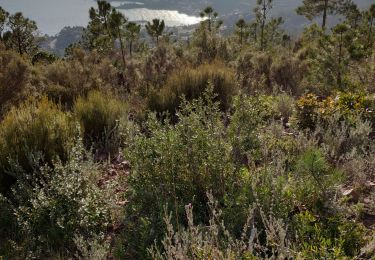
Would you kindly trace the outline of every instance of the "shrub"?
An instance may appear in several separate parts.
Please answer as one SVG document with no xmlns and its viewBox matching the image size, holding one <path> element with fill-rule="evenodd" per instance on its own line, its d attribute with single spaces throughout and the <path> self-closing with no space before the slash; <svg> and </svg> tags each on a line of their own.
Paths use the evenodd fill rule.
<svg viewBox="0 0 375 260">
<path fill-rule="evenodd" d="M 121 126 L 125 121 L 127 108 L 124 102 L 100 92 L 95 91 L 88 94 L 87 98 L 78 98 L 74 105 L 74 113 L 77 119 L 81 124 L 85 144 L 88 148 L 92 146 L 100 152 L 103 152 L 113 154 L 117 153 L 121 145 Z"/>
<path fill-rule="evenodd" d="M 256 154 L 259 150 L 259 142 L 257 133 L 264 124 L 272 119 L 275 115 L 273 107 L 273 97 L 261 95 L 253 96 L 240 95 L 242 96 L 236 96 L 233 101 L 232 114 L 230 117 L 230 123 L 227 130 L 228 136 L 231 140 L 231 143 L 233 147 L 233 159 L 241 163 L 248 162 L 248 156 L 252 157 L 251 159 L 255 161 Z"/>
<path fill-rule="evenodd" d="M 70 151 L 68 159 L 64 165 L 61 161 L 57 161 L 51 166 L 42 166 L 38 173 L 39 178 L 23 179 L 17 182 L 14 192 L 15 199 L 16 197 L 14 212 L 23 237 L 21 245 L 22 258 L 54 258 L 60 255 L 66 258 L 79 257 L 83 254 L 103 253 L 105 242 L 104 234 L 111 221 L 111 210 L 115 204 L 113 192 L 108 186 L 105 191 L 98 187 L 100 172 L 98 167 L 86 153 L 79 139 Z M 91 240 L 93 245 L 100 243 L 102 248 L 91 248 L 91 253 L 87 251 L 89 247 L 82 242 L 82 238 L 88 244 Z"/>
<path fill-rule="evenodd" d="M 236 75 L 237 79 L 241 82 L 242 88 L 247 90 L 247 92 L 252 93 L 260 92 L 261 93 L 270 93 L 273 91 L 273 87 L 271 77 L 271 68 L 273 60 L 271 55 L 267 53 L 251 52 L 246 52 L 238 57 L 236 64 Z"/>
<path fill-rule="evenodd" d="M 195 69 L 189 68 L 177 71 L 170 75 L 166 83 L 160 91 L 152 93 L 149 101 L 149 105 L 152 110 L 159 112 L 168 111 L 173 115 L 181 103 L 181 97 L 183 96 L 190 101 L 200 97 L 204 92 L 209 84 L 210 82 L 212 84 L 214 91 L 217 95 L 217 99 L 220 103 L 222 109 L 228 109 L 232 96 L 236 93 L 237 89 L 234 75 L 232 70 L 219 63 L 214 63 L 210 64 L 202 65 Z"/>
<path fill-rule="evenodd" d="M 75 50 L 74 55 L 72 58 L 65 60 L 60 60 L 43 67 L 43 73 L 45 85 L 45 93 L 56 102 L 59 102 L 65 105 L 69 108 L 72 106 L 76 98 L 80 96 L 86 96 L 91 90 L 113 91 L 119 82 L 119 75 L 116 69 L 111 63 L 109 59 L 103 59 L 94 52 L 90 54 L 86 54 L 80 50 Z"/>
<path fill-rule="evenodd" d="M 337 185 L 342 182 L 343 174 L 335 169 L 336 168 L 330 166 L 320 151 L 316 149 L 311 149 L 306 151 L 302 154 L 297 162 L 292 177 L 291 182 L 296 184 L 292 185 L 293 191 L 298 201 L 302 203 L 311 210 L 318 211 L 326 211 L 326 208 L 330 200 L 329 197 L 336 193 Z"/>
<path fill-rule="evenodd" d="M 144 72 L 144 79 L 146 84 L 151 85 L 158 87 L 164 84 L 170 74 L 179 67 L 179 62 L 172 48 L 170 48 L 167 44 L 163 43 L 158 45 L 155 49 L 151 50 L 150 54 L 147 57 L 145 61 L 143 70 Z"/>
<path fill-rule="evenodd" d="M 295 102 L 294 98 L 284 93 L 277 96 L 276 97 L 275 108 L 274 108 L 279 114 L 283 120 L 284 125 L 285 124 L 293 114 L 294 110 Z"/>
<path fill-rule="evenodd" d="M 357 257 L 361 255 L 360 249 L 365 245 L 366 239 L 366 231 L 362 225 L 354 222 L 349 221 L 339 215 L 332 216 L 322 219 L 308 211 L 295 215 L 294 222 L 294 226 L 297 238 L 303 239 L 303 242 L 296 245 L 296 249 L 298 249 L 299 255 L 302 259 L 334 259 L 351 257 L 350 258 Z"/>
<path fill-rule="evenodd" d="M 350 124 L 352 124 L 359 117 L 369 121 L 374 125 L 375 119 L 375 115 L 374 111 L 375 105 L 374 98 L 370 96 L 366 96 L 362 94 L 350 93 L 344 93 L 340 92 L 334 96 L 329 96 L 325 98 L 319 97 L 313 94 L 308 94 L 302 97 L 297 101 L 296 110 L 296 115 L 300 129 L 309 129 L 314 130 L 318 122 L 320 121 L 324 123 L 328 119 L 335 114 L 339 113 L 341 116 L 340 120 L 343 120 Z"/>
<path fill-rule="evenodd" d="M 242 183 L 238 180 L 242 177 L 236 174 L 230 160 L 231 154 L 231 146 L 224 140 L 224 127 L 217 104 L 213 104 L 209 97 L 204 100 L 200 99 L 189 104 L 185 102 L 178 113 L 178 122 L 175 126 L 167 122 L 163 124 L 157 121 L 155 116 L 150 116 L 146 126 L 146 134 L 138 133 L 129 143 L 125 150 L 125 157 L 129 159 L 132 169 L 132 173 L 129 182 L 130 187 L 129 203 L 126 207 L 127 218 L 123 235 L 122 249 L 128 258 L 140 258 L 145 257 L 147 248 L 156 240 L 160 241 L 163 232 L 163 207 L 168 204 L 168 209 L 172 210 L 178 225 L 184 224 L 184 205 L 190 203 L 194 204 L 197 222 L 207 222 L 206 206 L 207 202 L 206 191 L 211 190 L 220 203 L 224 203 L 224 197 L 231 198 L 236 191 L 235 186 Z M 205 101 L 208 105 L 204 106 Z"/>
<path fill-rule="evenodd" d="M 295 96 L 299 96 L 302 92 L 301 83 L 307 71 L 306 67 L 299 59 L 295 58 L 289 54 L 285 54 L 276 58 L 273 62 L 271 68 L 271 77 L 273 84 L 280 87 L 284 91 Z"/>
<path fill-rule="evenodd" d="M 0 111 L 0 118 L 10 109 L 12 105 L 17 105 L 26 95 L 30 95 L 30 92 L 27 92 L 28 88 L 30 87 L 29 84 L 31 74 L 31 70 L 29 64 L 24 60 L 16 53 L 12 52 L 13 51 L 4 50 L 0 41 L 0 102 L 1 106 Z"/>
<path fill-rule="evenodd" d="M 261 244 L 259 240 L 259 233 L 254 225 L 255 206 L 249 208 L 247 212 L 247 219 L 243 224 L 242 233 L 240 238 L 234 237 L 227 228 L 222 215 L 222 210 L 209 194 L 209 201 L 208 205 L 210 217 L 209 224 L 205 225 L 195 224 L 194 219 L 193 208 L 190 204 L 185 206 L 187 222 L 188 222 L 187 228 L 179 228 L 175 229 L 172 223 L 170 214 L 165 216 L 165 222 L 167 226 L 161 249 L 155 246 L 149 249 L 152 259 L 219 259 L 252 259 L 265 258 L 266 255 L 270 257 L 289 258 L 293 256 L 293 251 L 288 248 L 289 242 L 286 236 L 286 231 L 285 227 L 281 221 L 269 216 L 262 214 L 262 221 L 266 227 L 265 231 L 267 234 L 266 238 L 268 247 Z"/>
<path fill-rule="evenodd" d="M 343 159 L 349 154 L 355 152 L 363 155 L 368 149 L 371 143 L 370 134 L 372 131 L 372 127 L 370 122 L 362 120 L 359 115 L 356 118 L 352 115 L 350 121 L 341 119 L 346 116 L 338 113 L 325 119 L 325 121 L 318 124 L 314 134 L 318 136 L 322 149 L 329 158 L 337 162 Z"/>
<path fill-rule="evenodd" d="M 5 117 L 0 126 L 0 150 L 1 180 L 1 191 L 7 190 L 14 177 L 8 175 L 12 173 L 14 166 L 18 165 L 23 171 L 26 174 L 33 172 L 36 166 L 46 163 L 51 165 L 54 160 L 59 158 L 64 161 L 66 160 L 68 151 L 75 131 L 74 126 L 70 117 L 59 109 L 59 107 L 52 103 L 47 98 L 43 98 L 39 101 L 32 100 L 24 103 L 17 108 L 13 108 Z"/>
<path fill-rule="evenodd" d="M 1 211 L 0 218 L 0 256 L 3 256 L 5 258 L 10 258 L 14 257 L 14 244 L 20 236 L 17 227 L 16 217 L 15 217 L 10 203 L 5 197 L 0 194 L 0 213 Z"/>
</svg>

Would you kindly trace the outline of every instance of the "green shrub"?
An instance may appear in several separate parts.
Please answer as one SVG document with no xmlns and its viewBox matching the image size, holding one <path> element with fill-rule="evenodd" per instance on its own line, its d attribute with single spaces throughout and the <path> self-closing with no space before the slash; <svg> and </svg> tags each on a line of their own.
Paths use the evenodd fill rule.
<svg viewBox="0 0 375 260">
<path fill-rule="evenodd" d="M 152 110 L 159 112 L 168 111 L 173 115 L 181 103 L 181 97 L 183 96 L 190 101 L 200 97 L 207 88 L 209 84 L 212 84 L 214 91 L 217 95 L 217 100 L 220 101 L 220 105 L 223 110 L 228 109 L 233 95 L 237 92 L 237 88 L 233 71 L 220 63 L 214 63 L 202 65 L 194 69 L 188 68 L 174 72 L 169 76 L 165 85 L 159 90 L 155 90 L 151 95 L 149 101 L 149 105 Z"/>
<path fill-rule="evenodd" d="M 345 121 L 350 124 L 351 124 L 359 117 L 369 121 L 373 124 L 375 123 L 375 115 L 374 110 L 375 106 L 375 102 L 373 97 L 355 93 L 347 93 L 339 92 L 337 95 L 324 98 L 320 98 L 313 94 L 308 94 L 302 97 L 297 101 L 296 108 L 296 115 L 298 122 L 298 126 L 302 129 L 309 129 L 314 130 L 316 127 L 319 121 L 324 123 L 326 121 L 335 114 L 339 113 L 341 116 L 340 121 Z"/>
<path fill-rule="evenodd" d="M 233 157 L 236 161 L 243 162 L 247 162 L 249 155 L 254 162 L 259 147 L 258 132 L 262 126 L 276 116 L 273 108 L 274 102 L 273 97 L 261 95 L 253 96 L 240 95 L 242 96 L 237 96 L 233 99 L 232 114 L 230 117 L 230 123 L 227 130 L 233 149 Z"/>
<path fill-rule="evenodd" d="M 147 254 L 146 249 L 153 244 L 154 239 L 160 240 L 164 232 L 163 209 L 168 204 L 168 209 L 173 212 L 177 225 L 185 224 L 184 215 L 184 206 L 192 202 L 197 223 L 208 223 L 206 207 L 207 203 L 206 191 L 212 190 L 214 196 L 223 204 L 225 198 L 231 198 L 236 191 L 236 186 L 241 184 L 241 176 L 235 172 L 231 160 L 231 147 L 224 137 L 224 126 L 217 104 L 213 104 L 209 97 L 204 100 L 200 99 L 189 104 L 184 102 L 178 115 L 178 123 L 174 125 L 167 122 L 163 124 L 157 121 L 156 117 L 151 115 L 146 126 L 146 134 L 138 133 L 129 143 L 125 150 L 125 157 L 129 160 L 132 167 L 132 173 L 129 180 L 130 189 L 129 198 L 129 203 L 126 207 L 126 225 L 123 235 L 122 250 L 128 258 L 143 258 Z"/>
<path fill-rule="evenodd" d="M 69 156 L 66 163 L 57 160 L 52 166 L 44 166 L 40 168 L 38 174 L 39 178 L 18 181 L 14 191 L 14 196 L 16 200 L 14 204 L 14 213 L 17 217 L 18 224 L 21 229 L 22 239 L 21 248 L 22 258 L 54 258 L 59 255 L 65 258 L 77 257 L 83 254 L 88 254 L 89 247 L 82 243 L 82 239 L 88 243 L 92 242 L 102 244 L 103 248 L 91 248 L 92 251 L 99 250 L 103 254 L 105 241 L 104 234 L 111 222 L 111 211 L 115 206 L 113 191 L 109 186 L 104 189 L 98 188 L 98 182 L 101 177 L 99 169 L 88 154 L 84 150 L 79 140 L 69 152 Z"/>
<path fill-rule="evenodd" d="M 13 108 L 5 117 L 0 126 L 0 157 L 1 173 L 0 178 L 2 179 L 0 187 L 2 191 L 9 189 L 10 182 L 15 179 L 8 174 L 12 174 L 14 167 L 19 166 L 25 174 L 33 172 L 36 166 L 46 163 L 51 165 L 54 160 L 59 158 L 64 161 L 66 160 L 68 151 L 75 133 L 75 127 L 70 117 L 59 109 L 59 107 L 52 103 L 47 98 L 43 98 L 39 101 L 33 101 L 25 102 L 17 108 Z"/>
<path fill-rule="evenodd" d="M 342 183 L 343 178 L 343 174 L 335 169 L 335 168 L 329 165 L 324 156 L 318 149 L 311 149 L 302 154 L 297 162 L 291 178 L 292 189 L 298 201 L 300 202 L 311 210 L 318 211 L 326 211 L 326 207 L 330 200 L 330 196 L 336 192 L 337 186 L 338 184 Z"/>
<path fill-rule="evenodd" d="M 81 97 L 77 99 L 74 105 L 74 113 L 78 121 L 81 123 L 84 140 L 85 145 L 90 148 L 92 147 L 102 152 L 113 154 L 118 152 L 118 150 L 121 145 L 121 132 L 120 130 L 121 126 L 125 121 L 127 108 L 124 102 L 100 92 L 95 91 L 88 94 L 87 98 L 83 98 Z"/>
<path fill-rule="evenodd" d="M 361 254 L 361 248 L 365 245 L 366 239 L 366 231 L 362 225 L 348 220 L 339 215 L 332 216 L 322 219 L 308 211 L 295 215 L 293 228 L 295 228 L 296 236 L 302 240 L 302 243 L 297 244 L 299 255 L 302 259 L 343 259 L 356 257 Z"/>
</svg>

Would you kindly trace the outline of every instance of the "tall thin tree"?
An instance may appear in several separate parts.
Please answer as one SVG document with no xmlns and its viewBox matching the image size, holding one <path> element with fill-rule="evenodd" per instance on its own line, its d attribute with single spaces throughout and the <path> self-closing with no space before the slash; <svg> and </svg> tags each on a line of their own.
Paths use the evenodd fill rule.
<svg viewBox="0 0 375 260">
<path fill-rule="evenodd" d="M 162 36 L 165 28 L 165 24 L 164 20 L 157 19 L 153 19 L 151 24 L 149 21 L 145 26 L 147 33 L 152 37 L 156 44 L 158 44 L 160 36 Z"/>
<path fill-rule="evenodd" d="M 4 39 L 7 46 L 14 49 L 18 51 L 20 55 L 24 54 L 28 54 L 32 55 L 37 49 L 37 47 L 35 35 L 37 31 L 37 27 L 36 22 L 24 17 L 22 13 L 18 12 L 8 17 L 7 27 L 9 27 L 9 31 L 4 34 Z"/>
<path fill-rule="evenodd" d="M 139 38 L 139 36 L 141 29 L 141 25 L 137 24 L 133 22 L 129 22 L 126 26 L 126 30 L 125 34 L 129 44 L 129 50 L 130 56 L 132 56 L 133 50 L 133 45 L 135 41 Z"/>
<path fill-rule="evenodd" d="M 264 50 L 265 48 L 265 30 L 266 24 L 268 17 L 269 12 L 272 8 L 272 1 L 274 0 L 257 0 L 257 6 L 254 10 L 255 15 L 259 18 L 260 26 L 260 42 L 261 50 Z"/>
<path fill-rule="evenodd" d="M 303 0 L 303 5 L 298 7 L 296 10 L 297 14 L 305 16 L 307 19 L 312 20 L 318 16 L 322 16 L 322 22 L 321 26 L 324 31 L 325 29 L 327 24 L 327 20 L 328 14 L 332 14 L 339 13 L 343 4 L 344 4 L 344 0 Z"/>
</svg>

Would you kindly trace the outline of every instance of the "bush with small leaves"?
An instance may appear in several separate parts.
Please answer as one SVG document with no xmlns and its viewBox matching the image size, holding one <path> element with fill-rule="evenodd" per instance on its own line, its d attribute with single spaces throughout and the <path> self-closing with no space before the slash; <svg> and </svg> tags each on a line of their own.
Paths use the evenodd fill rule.
<svg viewBox="0 0 375 260">
<path fill-rule="evenodd" d="M 149 105 L 152 110 L 159 112 L 168 111 L 173 115 L 176 111 L 181 103 L 181 97 L 183 96 L 190 101 L 200 97 L 207 88 L 209 84 L 212 84 L 214 91 L 217 95 L 217 99 L 220 103 L 221 108 L 225 110 L 229 108 L 232 96 L 236 95 L 237 88 L 233 71 L 231 69 L 224 66 L 220 63 L 214 63 L 210 64 L 202 65 L 194 69 L 189 68 L 175 72 L 169 76 L 167 81 L 160 91 L 155 90 L 155 92 L 150 95 L 149 101 Z"/>
<path fill-rule="evenodd" d="M 14 190 L 15 204 L 14 213 L 17 217 L 17 221 L 23 235 L 22 248 L 23 257 L 36 258 L 54 257 L 61 255 L 67 258 L 89 253 L 90 248 L 79 241 L 83 239 L 88 242 L 93 241 L 105 246 L 105 233 L 111 222 L 111 211 L 115 204 L 113 193 L 108 186 L 104 191 L 98 185 L 100 174 L 99 168 L 85 151 L 80 139 L 75 138 L 76 143 L 70 151 L 66 164 L 56 160 L 52 167 L 44 166 L 40 168 L 36 178 L 20 179 Z M 104 247 L 96 253 L 103 252 Z M 96 250 L 92 248 L 92 253 Z"/>
<path fill-rule="evenodd" d="M 19 176 L 14 176 L 14 167 L 19 166 L 26 175 L 34 171 L 37 166 L 46 163 L 51 165 L 54 160 L 60 159 L 64 162 L 67 158 L 67 154 L 72 144 L 72 139 L 75 134 L 75 125 L 71 117 L 67 114 L 61 111 L 58 106 L 54 104 L 46 98 L 43 98 L 39 101 L 31 100 L 22 104 L 18 107 L 11 110 L 5 117 L 1 123 L 0 128 L 0 181 L 1 179 L 0 190 L 3 192 L 9 190 L 10 186 Z"/>
<path fill-rule="evenodd" d="M 207 202 L 206 191 L 212 190 L 214 195 L 223 204 L 225 198 L 231 198 L 237 191 L 237 185 L 241 185 L 241 175 L 237 174 L 231 161 L 231 147 L 225 138 L 225 128 L 221 118 L 221 114 L 217 103 L 212 102 L 212 90 L 204 93 L 205 99 L 200 98 L 190 104 L 185 101 L 177 114 L 178 122 L 175 126 L 167 121 L 163 123 L 157 121 L 155 115 L 151 115 L 145 127 L 145 132 L 136 134 L 125 149 L 125 156 L 132 166 L 132 173 L 129 180 L 129 184 L 131 188 L 129 196 L 129 203 L 126 207 L 126 227 L 123 233 L 124 239 L 122 247 L 127 257 L 134 258 L 141 258 L 146 256 L 146 248 L 153 243 L 155 239 L 160 239 L 163 233 L 163 208 L 167 204 L 168 210 L 172 210 L 176 221 L 180 226 L 184 221 L 184 205 L 191 203 L 195 206 L 195 211 L 197 222 L 208 222 L 206 206 Z"/>
<path fill-rule="evenodd" d="M 299 128 L 314 130 L 319 122 L 323 123 L 333 116 L 338 113 L 340 114 L 340 121 L 345 121 L 351 125 L 359 117 L 370 122 L 374 125 L 375 123 L 375 112 L 374 114 L 375 102 L 374 97 L 368 95 L 364 95 L 360 93 L 347 93 L 339 92 L 334 96 L 329 96 L 325 98 L 312 94 L 308 94 L 302 97 L 297 101 L 296 108 L 296 115 Z"/>
<path fill-rule="evenodd" d="M 124 102 L 109 95 L 97 91 L 93 91 L 88 94 L 87 98 L 83 98 L 81 97 L 77 99 L 74 105 L 74 115 L 81 124 L 84 138 L 84 142 L 87 147 L 96 149 L 98 153 L 114 154 L 118 153 L 119 149 L 121 146 L 121 126 L 126 120 L 126 115 L 127 107 Z"/>
</svg>

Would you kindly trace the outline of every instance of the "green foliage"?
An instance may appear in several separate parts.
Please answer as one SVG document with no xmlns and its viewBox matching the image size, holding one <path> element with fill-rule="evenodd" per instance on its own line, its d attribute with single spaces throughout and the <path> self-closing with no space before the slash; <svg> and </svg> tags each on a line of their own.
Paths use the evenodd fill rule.
<svg viewBox="0 0 375 260">
<path fill-rule="evenodd" d="M 195 69 L 189 68 L 181 71 L 177 71 L 170 75 L 165 85 L 157 93 L 156 91 L 150 95 L 149 105 L 152 110 L 160 112 L 167 111 L 173 115 L 181 103 L 181 97 L 183 97 L 187 100 L 192 100 L 201 96 L 210 84 L 212 84 L 214 93 L 217 93 L 217 100 L 220 101 L 221 108 L 225 110 L 229 107 L 232 96 L 237 92 L 237 88 L 232 70 L 223 66 L 220 62 L 211 64 L 203 65 Z"/>
<path fill-rule="evenodd" d="M 57 59 L 57 57 L 52 54 L 42 51 L 40 51 L 34 55 L 32 59 L 32 64 L 34 65 L 38 63 L 41 64 L 50 64 L 56 61 Z"/>
<path fill-rule="evenodd" d="M 89 148 L 92 146 L 102 152 L 113 154 L 117 154 L 121 144 L 121 126 L 126 119 L 126 111 L 127 109 L 125 103 L 108 95 L 102 94 L 104 93 L 94 91 L 88 94 L 87 98 L 78 98 L 74 105 L 74 115 L 81 124 L 85 145 Z"/>
<path fill-rule="evenodd" d="M 51 165 L 53 161 L 59 158 L 64 161 L 67 159 L 67 155 L 74 136 L 75 129 L 70 116 L 63 112 L 54 104 L 46 98 L 43 98 L 39 101 L 33 101 L 25 102 L 17 108 L 13 108 L 5 117 L 1 123 L 0 128 L 0 151 L 1 173 L 1 186 L 2 191 L 9 190 L 10 180 L 23 176 L 8 176 L 14 174 L 13 169 L 18 166 L 24 171 L 20 174 L 28 174 L 34 171 L 37 166 L 46 163 Z"/>
<path fill-rule="evenodd" d="M 208 222 L 206 215 L 207 198 L 204 192 L 212 190 L 214 196 L 221 201 L 226 197 L 230 198 L 236 190 L 235 186 L 239 180 L 239 176 L 235 174 L 231 160 L 230 146 L 223 137 L 224 126 L 220 119 L 218 104 L 211 102 L 212 96 L 205 93 L 205 100 L 200 99 L 189 104 L 184 102 L 178 114 L 178 122 L 175 126 L 169 123 L 162 124 L 156 120 L 155 116 L 151 116 L 146 125 L 148 135 L 138 133 L 125 149 L 125 156 L 131 163 L 133 173 L 129 180 L 131 188 L 129 195 L 130 202 L 126 207 L 128 219 L 125 223 L 126 227 L 123 233 L 125 237 L 124 250 L 128 257 L 135 258 L 144 257 L 145 249 L 151 245 L 155 239 L 160 239 L 163 233 L 163 208 L 168 204 L 168 211 L 171 210 L 178 226 L 184 222 L 184 206 L 190 203 L 194 205 L 197 222 Z M 203 105 L 207 101 L 207 106 Z"/>
<path fill-rule="evenodd" d="M 348 221 L 343 219 L 339 216 L 332 216 L 322 221 L 315 215 L 308 211 L 307 211 L 295 216 L 296 235 L 300 238 L 304 240 L 304 242 L 298 245 L 300 252 L 299 256 L 303 258 L 309 258 L 313 259 L 322 258 L 328 258 L 333 259 L 357 256 L 360 253 L 358 249 L 365 245 L 365 231 L 363 226 L 357 223 Z"/>
<path fill-rule="evenodd" d="M 147 23 L 145 27 L 147 31 L 147 32 L 152 38 L 155 42 L 157 44 L 158 44 L 160 36 L 162 36 L 163 33 L 165 28 L 165 24 L 164 20 L 154 19 L 153 18 L 152 23 L 148 22 Z"/>
<path fill-rule="evenodd" d="M 374 122 L 374 114 L 373 110 L 374 104 L 374 99 L 370 96 L 364 96 L 363 94 L 349 93 L 339 93 L 335 96 L 331 96 L 324 99 L 319 99 L 318 96 L 311 94 L 301 97 L 297 102 L 296 110 L 296 115 L 298 122 L 298 126 L 302 129 L 310 129 L 314 130 L 319 121 L 326 121 L 335 114 L 339 113 L 341 115 L 341 119 L 351 124 L 358 117 L 369 121 L 372 125 Z"/>
<path fill-rule="evenodd" d="M 233 157 L 235 161 L 241 161 L 239 162 L 247 161 L 251 157 L 256 157 L 258 154 L 259 142 L 257 134 L 263 124 L 274 117 L 272 105 L 272 97 L 264 96 L 258 95 L 260 96 L 239 96 L 234 99 L 232 109 L 233 113 L 230 119 L 230 123 L 228 127 L 228 136 L 231 140 L 233 147 Z M 253 161 L 256 158 L 252 158 Z"/>
<path fill-rule="evenodd" d="M 317 207 L 317 210 L 325 210 L 323 204 L 328 201 L 328 197 L 335 191 L 335 185 L 341 181 L 342 173 L 337 171 L 329 165 L 321 152 L 315 149 L 311 149 L 302 154 L 295 166 L 294 173 L 291 177 L 297 183 L 304 184 L 302 185 L 292 185 L 295 189 L 293 193 L 295 194 L 297 200 L 312 210 L 315 210 L 311 207 Z"/>
<path fill-rule="evenodd" d="M 25 54 L 29 55 L 33 55 L 38 48 L 36 42 L 35 35 L 38 28 L 37 27 L 36 22 L 24 17 L 22 13 L 18 12 L 16 14 L 10 15 L 8 19 L 7 26 L 10 29 L 3 35 L 3 39 L 7 47 L 16 51 L 21 55 Z"/>
<path fill-rule="evenodd" d="M 320 0 L 316 1 L 312 0 L 304 0 L 302 6 L 298 7 L 296 11 L 299 15 L 303 15 L 310 20 L 312 20 L 316 17 L 322 15 L 322 29 L 326 29 L 327 19 L 327 15 L 329 14 L 333 14 L 338 12 L 340 8 L 340 4 L 344 2 L 343 1 L 337 0 Z"/>
<path fill-rule="evenodd" d="M 190 29 L 163 36 L 165 23 L 157 19 L 147 24 L 145 34 L 139 24 L 131 23 L 106 1 L 98 1 L 97 7 L 90 10 L 90 21 L 80 42 L 71 46 L 63 59 L 57 59 L 43 52 L 35 53 L 35 23 L 18 13 L 11 16 L 0 7 L 0 258 L 77 259 L 148 259 L 359 259 L 372 257 L 374 250 L 373 231 L 374 202 L 373 180 L 375 176 L 374 144 L 375 108 L 374 37 L 375 5 L 362 11 L 351 1 L 331 0 L 305 1 L 297 11 L 310 19 L 323 15 L 322 28 L 315 24 L 308 26 L 295 42 L 282 29 L 283 18 L 271 18 L 272 0 L 257 0 L 254 20 L 247 24 L 244 19 L 237 20 L 235 37 L 228 37 L 230 25 L 224 27 L 213 7 L 203 9 L 201 23 L 187 41 L 181 39 Z M 326 30 L 327 14 L 342 13 L 342 22 L 330 30 Z M 155 43 L 144 41 L 147 31 Z"/>
<path fill-rule="evenodd" d="M 84 253 L 77 250 L 83 249 L 76 243 L 78 237 L 87 241 L 97 239 L 104 246 L 104 233 L 110 223 L 111 215 L 111 204 L 115 202 L 108 197 L 108 193 L 99 188 L 97 184 L 100 177 L 98 166 L 89 159 L 78 139 L 77 144 L 69 151 L 69 156 L 65 164 L 57 160 L 52 167 L 47 166 L 41 167 L 37 178 L 19 180 L 14 191 L 17 202 L 13 213 L 17 216 L 17 221 L 23 235 L 22 252 L 27 258 L 55 257 L 59 254 L 71 257 Z"/>
</svg>

